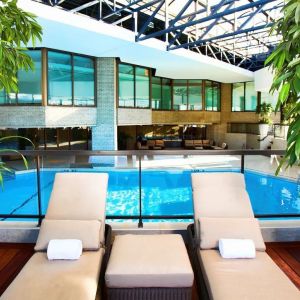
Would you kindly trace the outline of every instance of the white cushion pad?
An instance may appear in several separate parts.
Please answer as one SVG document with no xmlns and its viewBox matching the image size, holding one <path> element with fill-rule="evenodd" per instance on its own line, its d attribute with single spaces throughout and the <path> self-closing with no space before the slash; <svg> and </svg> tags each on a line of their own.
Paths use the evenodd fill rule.
<svg viewBox="0 0 300 300">
<path fill-rule="evenodd" d="M 202 270 L 208 291 L 210 295 L 210 299 L 219 300 L 284 300 L 282 299 L 295 300 L 300 299 L 300 292 L 290 280 L 269 256 L 264 252 L 256 252 L 256 258 L 252 259 L 223 259 L 217 250 L 199 250 L 198 254 Z"/>
<path fill-rule="evenodd" d="M 193 273 L 185 245 L 181 236 L 172 234 L 166 235 L 120 235 L 115 238 L 105 277 L 106 285 L 111 288 L 157 287 L 191 287 L 193 283 Z"/>
<path fill-rule="evenodd" d="M 101 250 L 84 252 L 78 261 L 63 260 L 49 261 L 46 253 L 42 252 L 35 253 L 23 268 L 1 297 L 1 300 L 50 300 L 95 300 L 97 290 L 99 282 L 99 278 L 102 259 L 104 254 L 104 249 L 99 249 Z"/>
</svg>

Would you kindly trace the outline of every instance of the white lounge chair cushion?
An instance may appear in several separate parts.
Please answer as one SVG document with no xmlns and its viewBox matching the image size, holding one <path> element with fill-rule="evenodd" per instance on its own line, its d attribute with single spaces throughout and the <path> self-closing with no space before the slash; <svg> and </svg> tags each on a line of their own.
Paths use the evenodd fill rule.
<svg viewBox="0 0 300 300">
<path fill-rule="evenodd" d="M 200 216 L 203 217 L 217 217 L 240 218 L 249 218 L 254 217 L 250 201 L 248 194 L 246 190 L 242 188 L 220 188 L 216 186 L 214 189 L 210 188 L 205 188 L 197 189 L 193 191 L 194 210 L 196 220 L 198 220 Z"/>
<path fill-rule="evenodd" d="M 249 300 L 280 300 L 284 299 L 295 300 L 300 299 L 300 292 L 289 279 L 265 252 L 256 252 L 256 259 L 223 259 L 217 250 L 199 250 L 198 253 L 207 288 L 210 295 L 210 299 L 219 300 L 238 300 L 242 299 Z"/>
<path fill-rule="evenodd" d="M 206 173 L 194 173 L 191 175 L 192 179 L 192 187 L 193 189 L 198 188 L 213 188 L 218 187 L 222 188 L 222 186 L 227 187 L 225 188 L 229 187 L 246 188 L 245 184 L 244 175 L 240 173 L 228 172 L 208 172 Z"/>
<path fill-rule="evenodd" d="M 115 238 L 105 277 L 106 285 L 111 288 L 157 287 L 191 287 L 193 283 L 193 273 L 185 245 L 181 236 L 172 234 L 169 235 L 160 234 L 156 235 L 120 235 Z"/>
<path fill-rule="evenodd" d="M 248 239 L 253 240 L 256 250 L 261 251 L 265 251 L 266 247 L 262 236 L 258 220 L 254 218 L 206 218 L 204 217 L 199 219 L 200 233 L 200 249 L 214 249 L 218 248 L 218 243 L 220 239 Z"/>
<path fill-rule="evenodd" d="M 36 251 L 43 251 L 47 250 L 48 244 L 50 240 L 57 239 L 77 239 L 82 241 L 83 249 L 86 250 L 98 250 L 100 247 L 100 236 L 101 222 L 97 220 L 50 220 L 44 219 L 42 222 L 39 234 L 35 248 Z"/>
<path fill-rule="evenodd" d="M 105 217 L 106 199 L 108 179 L 108 174 L 104 173 L 95 173 L 73 172 L 71 173 L 57 173 L 55 179 L 45 219 L 64 220 L 99 220 L 105 223 Z M 104 242 L 104 238 L 105 226 L 102 226 L 100 238 L 101 242 Z"/>
<path fill-rule="evenodd" d="M 84 252 L 79 260 L 73 261 L 60 260 L 52 261 L 48 261 L 46 253 L 40 252 L 34 254 L 21 271 L 2 296 L 0 300 L 11 300 L 15 299 L 30 300 L 42 300 L 40 299 L 55 300 L 61 299 L 68 300 L 95 300 L 96 293 L 99 281 L 100 270 L 104 249 L 97 251 Z"/>
<path fill-rule="evenodd" d="M 198 239 L 200 231 L 198 221 L 200 217 L 204 217 L 247 218 L 253 218 L 254 216 L 251 205 L 249 197 L 247 191 L 243 188 L 239 188 L 219 187 L 217 186 L 214 188 L 211 187 L 198 189 L 198 188 L 193 190 L 193 200 L 194 208 L 195 228 L 196 236 Z"/>
</svg>

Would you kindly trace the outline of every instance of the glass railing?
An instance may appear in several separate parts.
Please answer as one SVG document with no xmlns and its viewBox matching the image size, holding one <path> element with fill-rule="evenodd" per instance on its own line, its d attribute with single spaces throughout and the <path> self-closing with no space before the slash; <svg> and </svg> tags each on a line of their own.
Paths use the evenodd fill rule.
<svg viewBox="0 0 300 300">
<path fill-rule="evenodd" d="M 284 152 L 279 150 L 173 150 L 106 151 L 23 151 L 30 165 L 26 170 L 20 157 L 12 153 L 2 153 L 0 158 L 13 172 L 5 172 L 4 177 L 4 186 L 0 194 L 0 221 L 15 221 L 19 220 L 40 221 L 46 213 L 56 172 L 104 172 L 109 174 L 109 179 L 106 210 L 107 219 L 119 222 L 130 222 L 142 226 L 144 222 L 160 222 L 171 221 L 175 222 L 192 221 L 193 217 L 193 207 L 191 183 L 191 174 L 198 172 L 235 172 L 244 173 L 247 189 L 255 215 L 260 218 L 300 218 L 299 173 L 300 168 L 294 167 L 283 171 L 277 176 L 273 175 Z"/>
</svg>

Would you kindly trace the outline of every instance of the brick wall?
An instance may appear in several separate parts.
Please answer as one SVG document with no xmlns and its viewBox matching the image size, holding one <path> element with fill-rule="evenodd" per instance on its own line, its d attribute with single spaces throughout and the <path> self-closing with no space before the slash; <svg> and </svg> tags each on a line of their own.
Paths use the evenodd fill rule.
<svg viewBox="0 0 300 300">
<path fill-rule="evenodd" d="M 96 64 L 97 86 L 97 125 L 92 128 L 92 150 L 113 150 L 117 149 L 117 138 L 116 105 L 116 62 L 115 58 L 98 58 Z"/>
<path fill-rule="evenodd" d="M 118 108 L 118 125 L 151 125 L 152 123 L 152 110 L 150 109 L 144 109 L 124 108 Z"/>
<path fill-rule="evenodd" d="M 60 107 L 28 106 L 0 106 L 0 127 L 15 128 L 31 128 L 60 127 L 92 126 L 96 125 L 96 108 L 78 107 Z"/>
</svg>

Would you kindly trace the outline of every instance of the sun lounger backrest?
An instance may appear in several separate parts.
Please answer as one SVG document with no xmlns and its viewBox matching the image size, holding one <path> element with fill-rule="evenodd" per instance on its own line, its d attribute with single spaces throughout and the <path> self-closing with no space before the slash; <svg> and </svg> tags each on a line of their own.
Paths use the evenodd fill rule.
<svg viewBox="0 0 300 300">
<path fill-rule="evenodd" d="M 199 219 L 200 217 L 229 218 L 253 218 L 254 216 L 249 197 L 245 187 L 244 175 L 239 173 L 200 173 L 192 174 L 193 202 L 196 237 L 200 237 Z"/>
<path fill-rule="evenodd" d="M 61 220 L 101 220 L 103 225 L 101 229 L 103 232 L 102 236 L 104 237 L 106 199 L 108 179 L 108 174 L 102 173 L 75 173 L 58 173 L 56 174 L 47 212 L 45 217 L 46 219 Z"/>
<path fill-rule="evenodd" d="M 245 184 L 244 175 L 240 173 L 228 172 L 221 172 L 215 173 L 217 172 L 213 172 L 211 173 L 193 173 L 192 176 L 192 187 L 193 189 L 198 188 L 206 188 L 210 187 L 215 188 L 219 187 L 224 186 L 224 188 L 231 187 L 246 188 Z"/>
</svg>

